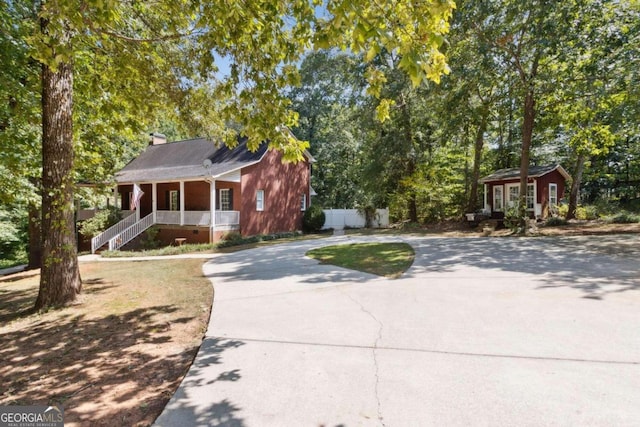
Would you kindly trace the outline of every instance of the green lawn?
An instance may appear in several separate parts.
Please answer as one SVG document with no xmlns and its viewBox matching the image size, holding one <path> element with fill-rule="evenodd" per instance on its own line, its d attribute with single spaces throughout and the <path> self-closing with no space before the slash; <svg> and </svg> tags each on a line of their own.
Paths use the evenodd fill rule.
<svg viewBox="0 0 640 427">
<path fill-rule="evenodd" d="M 305 255 L 318 260 L 325 264 L 329 264 L 386 277 L 393 278 L 399 277 L 412 265 L 415 255 L 412 247 L 405 243 L 361 243 L 355 244 L 329 246 L 311 250 Z"/>
</svg>

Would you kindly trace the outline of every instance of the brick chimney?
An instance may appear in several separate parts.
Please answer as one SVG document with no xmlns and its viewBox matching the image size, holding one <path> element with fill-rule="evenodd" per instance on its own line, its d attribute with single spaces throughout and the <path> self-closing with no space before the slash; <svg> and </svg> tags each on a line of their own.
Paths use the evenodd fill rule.
<svg viewBox="0 0 640 427">
<path fill-rule="evenodd" d="M 150 138 L 149 145 L 159 145 L 164 144 L 167 142 L 166 137 L 165 135 L 158 133 L 153 132 L 155 133 L 150 133 Z"/>
</svg>

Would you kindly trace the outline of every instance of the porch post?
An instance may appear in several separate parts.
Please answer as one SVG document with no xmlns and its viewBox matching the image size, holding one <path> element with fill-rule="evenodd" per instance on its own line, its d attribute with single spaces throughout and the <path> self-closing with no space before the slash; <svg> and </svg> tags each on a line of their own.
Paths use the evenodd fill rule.
<svg viewBox="0 0 640 427">
<path fill-rule="evenodd" d="M 216 191 L 215 186 L 216 181 L 212 180 L 210 183 L 210 213 L 211 217 L 210 222 L 210 243 L 213 243 L 214 238 L 215 226 L 216 195 Z"/>
<path fill-rule="evenodd" d="M 152 186 L 152 207 L 153 219 L 154 225 L 157 221 L 157 183 L 153 181 Z"/>
<path fill-rule="evenodd" d="M 184 188 L 184 181 L 180 181 L 180 225 L 183 226 L 184 224 L 184 203 L 185 199 Z"/>
<path fill-rule="evenodd" d="M 118 199 L 119 197 L 118 189 L 118 185 L 116 184 L 114 188 L 114 207 L 117 208 L 119 207 Z M 122 210 L 121 206 L 120 205 L 120 210 Z"/>
<path fill-rule="evenodd" d="M 141 217 L 140 212 L 140 203 L 138 203 L 138 205 L 135 210 L 136 220 L 136 222 L 140 221 Z M 136 184 L 137 183 L 134 183 L 134 189 Z M 131 205 L 130 208 L 131 210 Z M 131 204 L 131 201 L 130 202 Z"/>
<path fill-rule="evenodd" d="M 484 204 L 483 208 L 485 211 L 489 211 L 490 210 L 489 208 L 488 187 L 486 183 L 484 185 Z"/>
</svg>

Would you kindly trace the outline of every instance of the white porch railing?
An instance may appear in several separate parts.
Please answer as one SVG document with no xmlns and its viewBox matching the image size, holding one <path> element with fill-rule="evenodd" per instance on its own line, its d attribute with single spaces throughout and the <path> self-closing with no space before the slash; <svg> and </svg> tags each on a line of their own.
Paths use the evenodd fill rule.
<svg viewBox="0 0 640 427">
<path fill-rule="evenodd" d="M 240 223 L 240 211 L 215 211 L 215 225 L 236 225 Z"/>
<path fill-rule="evenodd" d="M 156 211 L 156 223 L 161 224 L 180 224 L 180 211 Z"/>
<path fill-rule="evenodd" d="M 187 225 L 210 226 L 211 222 L 211 215 L 209 211 L 184 211 L 184 224 Z"/>
<path fill-rule="evenodd" d="M 211 225 L 211 216 L 210 211 L 184 211 L 184 225 L 209 226 Z M 215 225 L 235 225 L 239 224 L 240 212 L 238 211 L 215 211 Z M 176 225 L 180 224 L 180 211 L 156 211 L 156 223 L 161 224 L 171 224 Z"/>
<path fill-rule="evenodd" d="M 114 237 L 132 225 L 136 222 L 136 218 L 132 211 L 122 211 L 124 219 L 119 222 L 106 230 L 91 240 L 91 250 L 92 254 Z"/>
<path fill-rule="evenodd" d="M 139 235 L 154 224 L 153 218 L 153 214 L 149 214 L 144 218 L 137 222 L 109 240 L 109 250 L 117 250 L 133 239 Z"/>
</svg>

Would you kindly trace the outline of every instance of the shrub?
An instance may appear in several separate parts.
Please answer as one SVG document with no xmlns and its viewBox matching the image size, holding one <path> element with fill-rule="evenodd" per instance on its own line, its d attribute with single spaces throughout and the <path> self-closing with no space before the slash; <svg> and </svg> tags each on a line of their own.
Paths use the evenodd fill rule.
<svg viewBox="0 0 640 427">
<path fill-rule="evenodd" d="M 307 232 L 317 232 L 321 230 L 324 225 L 326 219 L 324 212 L 320 206 L 316 205 L 311 205 L 305 212 L 303 218 L 303 230 Z"/>
<path fill-rule="evenodd" d="M 612 223 L 621 224 L 637 223 L 640 222 L 640 215 L 636 215 L 628 212 L 623 212 L 614 216 L 611 220 Z"/>
<path fill-rule="evenodd" d="M 526 222 L 529 218 L 527 217 L 523 218 L 520 216 L 519 207 L 518 203 L 515 203 L 505 211 L 504 222 L 504 226 L 509 229 L 513 231 L 521 231 L 521 224 Z"/>
<path fill-rule="evenodd" d="M 143 236 L 140 241 L 140 245 L 144 250 L 155 249 L 160 246 L 160 241 L 156 238 L 160 230 L 156 227 L 152 226 L 145 231 Z"/>
<path fill-rule="evenodd" d="M 551 217 L 546 220 L 545 225 L 550 227 L 557 226 L 562 226 L 567 225 L 567 220 L 563 218 L 559 217 Z"/>
<path fill-rule="evenodd" d="M 93 238 L 120 221 L 122 217 L 120 210 L 116 207 L 108 207 L 107 209 L 98 211 L 92 218 L 83 221 L 79 223 L 79 233 L 86 237 Z"/>
<path fill-rule="evenodd" d="M 596 206 L 588 205 L 590 206 L 585 206 L 579 205 L 576 209 L 576 213 L 575 217 L 579 220 L 593 220 L 598 218 L 598 214 Z"/>
</svg>

